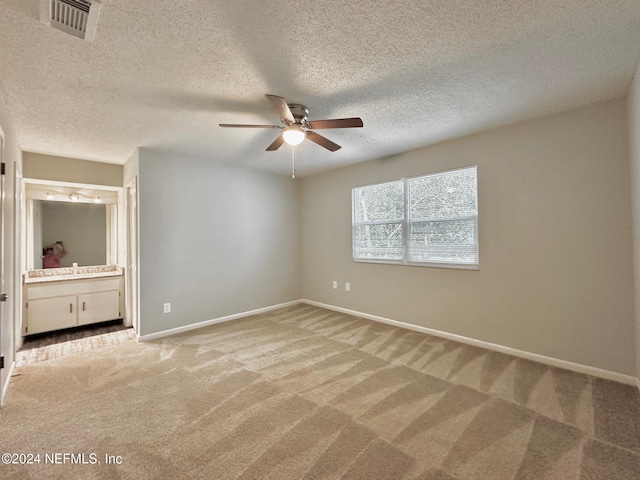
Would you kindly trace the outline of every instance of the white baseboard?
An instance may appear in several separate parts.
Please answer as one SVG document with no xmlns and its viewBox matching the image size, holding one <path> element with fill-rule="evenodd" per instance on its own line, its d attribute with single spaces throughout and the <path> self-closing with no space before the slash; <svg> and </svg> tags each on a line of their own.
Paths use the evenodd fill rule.
<svg viewBox="0 0 640 480">
<path fill-rule="evenodd" d="M 200 328 L 278 309 L 302 303 L 356 316 L 410 330 L 462 343 L 537 362 L 543 364 L 626 384 L 636 386 L 640 389 L 640 379 L 633 376 L 546 356 L 471 338 L 449 333 L 370 314 L 305 299 L 300 299 L 249 311 L 178 327 L 145 335 L 138 335 L 138 341 L 149 341 Z"/>
<path fill-rule="evenodd" d="M 356 316 L 391 325 L 462 343 L 533 361 L 547 365 L 630 385 L 637 385 L 640 389 L 640 379 L 630 375 L 610 371 L 542 355 L 470 338 L 386 318 L 309 300 L 302 299 L 301 302 L 307 304 L 347 314 Z"/>
<path fill-rule="evenodd" d="M 287 302 L 240 313 L 217 318 L 200 322 L 174 328 L 145 335 L 138 335 L 137 339 L 141 342 L 154 340 L 176 334 L 185 332 L 215 324 L 229 321 L 270 311 L 302 303 L 301 299 Z"/>
<path fill-rule="evenodd" d="M 15 361 L 13 361 L 7 372 L 6 381 L 4 385 L 2 385 L 2 389 L 0 397 L 0 407 L 4 405 L 6 396 L 9 386 L 15 367 Z"/>
</svg>

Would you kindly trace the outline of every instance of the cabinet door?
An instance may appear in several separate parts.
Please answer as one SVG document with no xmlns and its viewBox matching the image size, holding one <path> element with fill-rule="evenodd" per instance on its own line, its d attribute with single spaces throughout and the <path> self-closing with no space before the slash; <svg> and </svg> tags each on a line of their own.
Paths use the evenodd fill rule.
<svg viewBox="0 0 640 480">
<path fill-rule="evenodd" d="M 78 324 L 82 325 L 116 319 L 120 318 L 119 299 L 119 291 L 109 291 L 80 295 L 78 297 Z"/>
<path fill-rule="evenodd" d="M 31 300 L 28 302 L 27 313 L 27 334 L 32 334 L 66 328 L 76 326 L 77 315 L 76 296 L 63 296 L 59 297 Z"/>
</svg>

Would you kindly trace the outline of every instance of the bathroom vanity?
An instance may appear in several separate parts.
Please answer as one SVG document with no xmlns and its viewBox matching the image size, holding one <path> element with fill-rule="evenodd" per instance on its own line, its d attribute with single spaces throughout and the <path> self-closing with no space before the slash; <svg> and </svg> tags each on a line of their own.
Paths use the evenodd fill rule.
<svg viewBox="0 0 640 480">
<path fill-rule="evenodd" d="M 123 272 L 120 266 L 95 266 L 93 267 L 77 267 L 27 271 L 23 277 L 23 336 L 123 318 Z"/>
</svg>

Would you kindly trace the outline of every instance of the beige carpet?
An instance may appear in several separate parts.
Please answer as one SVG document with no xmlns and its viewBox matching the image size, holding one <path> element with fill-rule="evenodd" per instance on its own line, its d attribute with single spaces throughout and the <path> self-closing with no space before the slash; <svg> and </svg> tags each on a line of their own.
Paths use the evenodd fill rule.
<svg viewBox="0 0 640 480">
<path fill-rule="evenodd" d="M 299 479 L 566 480 L 638 480 L 640 476 L 640 402 L 636 388 L 579 374 L 306 305 L 300 305 L 147 343 L 132 341 L 18 368 L 12 381 L 6 405 L 0 412 L 0 443 L 2 452 L 40 454 L 40 465 L 0 465 L 0 478 L 105 478 Z M 119 463 L 106 464 L 106 454 Z M 82 460 L 94 464 L 70 464 Z"/>
</svg>

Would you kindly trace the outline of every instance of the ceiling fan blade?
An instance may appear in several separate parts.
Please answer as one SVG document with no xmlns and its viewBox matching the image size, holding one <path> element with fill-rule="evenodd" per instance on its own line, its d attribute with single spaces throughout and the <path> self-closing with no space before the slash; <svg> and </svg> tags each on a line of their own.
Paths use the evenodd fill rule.
<svg viewBox="0 0 640 480">
<path fill-rule="evenodd" d="M 316 129 L 346 128 L 363 127 L 363 122 L 358 116 L 353 118 L 334 119 L 324 120 L 320 120 L 306 122 L 309 128 Z"/>
<path fill-rule="evenodd" d="M 319 145 L 333 152 L 341 148 L 341 146 L 316 133 L 312 131 L 306 131 L 306 138 Z"/>
<path fill-rule="evenodd" d="M 284 139 L 282 135 L 279 135 L 274 141 L 273 143 L 269 145 L 266 149 L 266 151 L 274 151 L 284 144 Z"/>
<path fill-rule="evenodd" d="M 220 127 L 229 128 L 263 128 L 278 129 L 282 129 L 283 127 L 282 126 L 272 125 L 266 125 L 246 124 L 219 124 Z"/>
<path fill-rule="evenodd" d="M 274 109 L 279 115 L 282 120 L 287 124 L 291 123 L 295 123 L 295 119 L 285 99 L 282 97 L 274 95 L 266 94 L 265 96 L 269 101 Z"/>
</svg>

